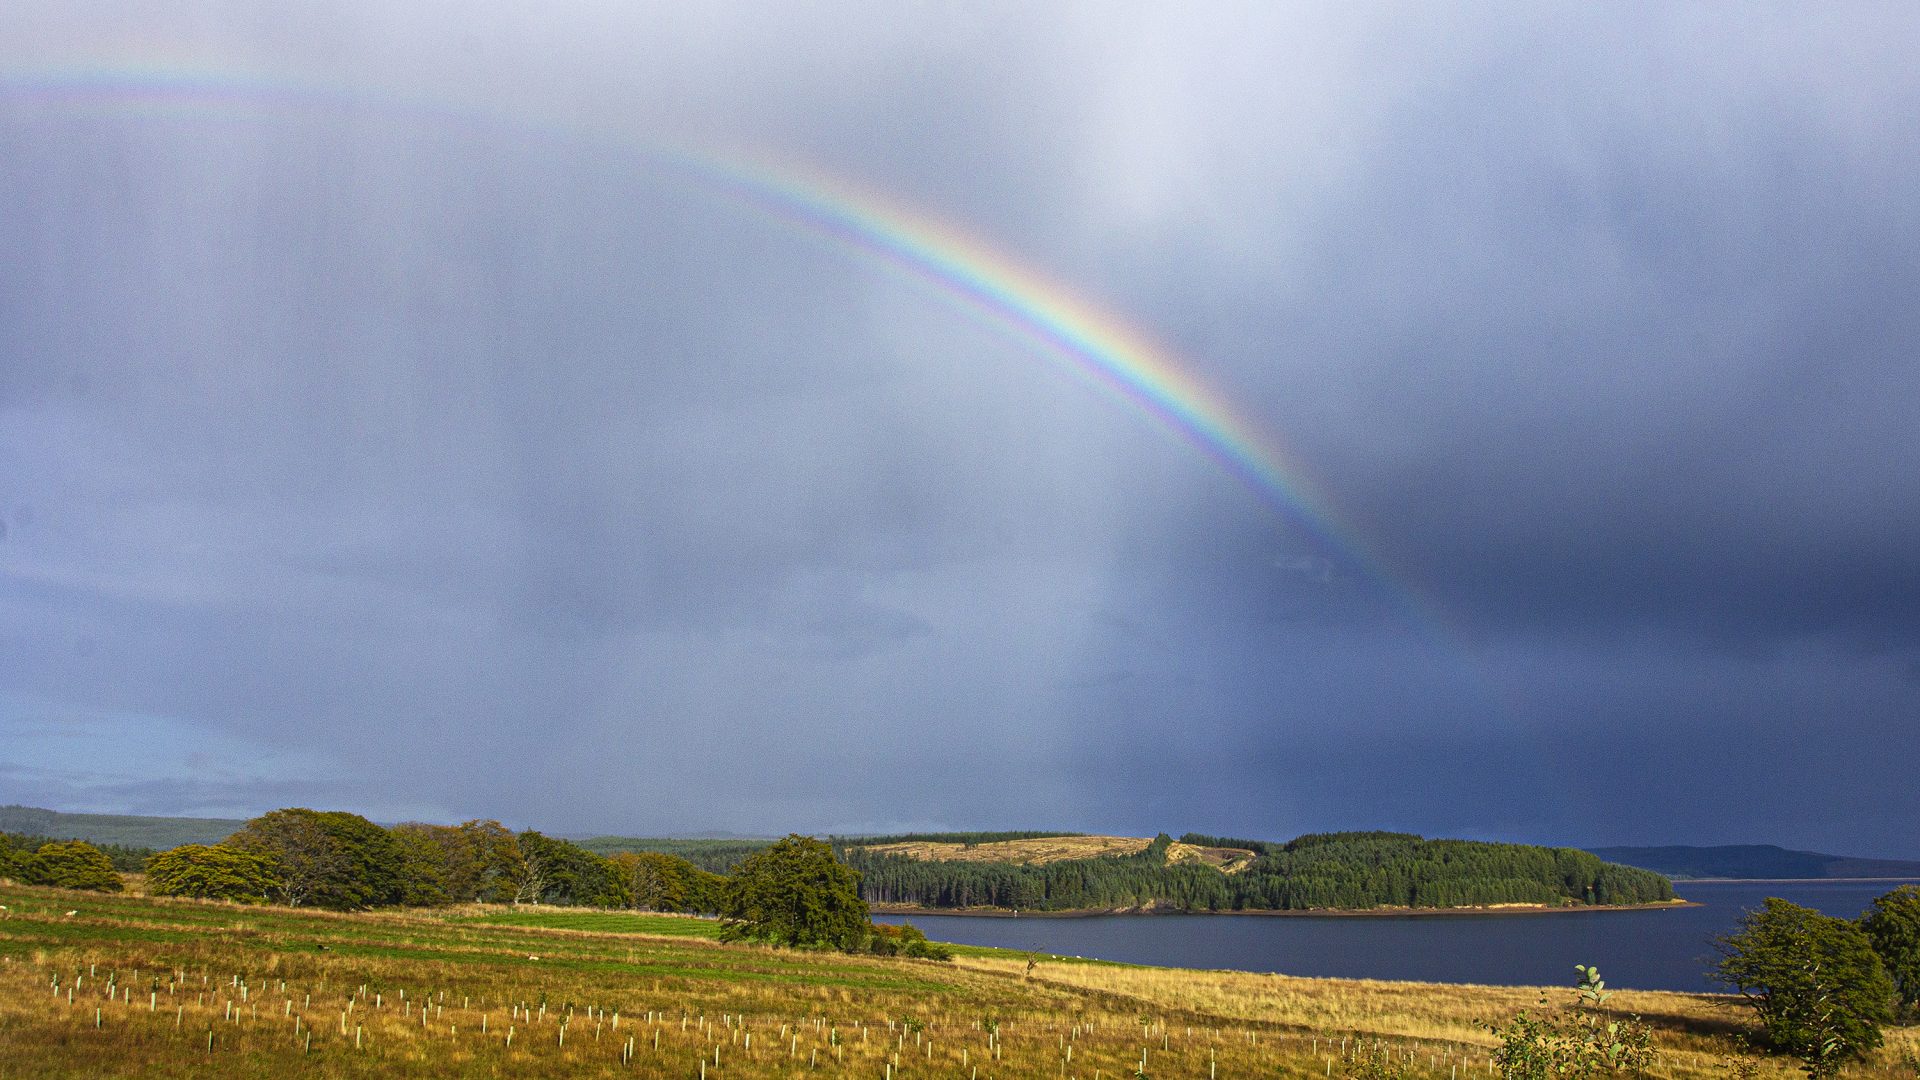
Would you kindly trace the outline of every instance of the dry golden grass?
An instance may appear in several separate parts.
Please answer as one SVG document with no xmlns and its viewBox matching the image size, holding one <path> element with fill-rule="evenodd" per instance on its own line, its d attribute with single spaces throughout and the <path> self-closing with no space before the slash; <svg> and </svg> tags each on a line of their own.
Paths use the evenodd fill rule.
<svg viewBox="0 0 1920 1080">
<path fill-rule="evenodd" d="M 1256 973 L 1041 962 L 1028 978 L 1049 985 L 1099 993 L 1111 1001 L 1134 1000 L 1143 1012 L 1245 1022 L 1273 1031 L 1307 1036 L 1312 1051 L 1324 1057 L 1337 1039 L 1383 1039 L 1423 1053 L 1477 1063 L 1484 1077 L 1487 1051 L 1496 1044 L 1486 1025 L 1504 1021 L 1521 1010 L 1566 1005 L 1574 996 L 1570 989 L 1429 984 L 1370 980 L 1300 978 Z M 1738 1038 L 1751 1035 L 1746 1007 L 1730 995 L 1619 990 L 1607 1002 L 1613 1013 L 1639 1016 L 1657 1029 L 1664 1076 L 1724 1076 L 1727 1059 L 1743 1054 Z M 1920 1027 L 1893 1028 L 1872 1067 L 1855 1067 L 1856 1075 L 1916 1076 L 1907 1062 L 1920 1054 Z M 975 969 L 1016 975 L 1027 970 L 1024 960 L 1001 957 L 963 957 L 955 962 Z M 1792 1064 L 1776 1060 L 1762 1063 L 1762 1076 L 1798 1076 Z M 1340 1051 L 1335 1048 L 1333 1070 L 1339 1070 Z"/>
<path fill-rule="evenodd" d="M 1151 845 L 1151 838 L 1107 836 L 1062 836 L 968 844 L 936 842 L 904 842 L 869 846 L 864 850 L 930 861 L 999 862 L 1028 865 L 1039 865 L 1061 861 L 1138 854 Z M 1245 868 L 1255 857 L 1255 853 L 1245 849 L 1204 847 L 1176 842 L 1168 849 L 1168 862 L 1196 861 L 1233 873 Z"/>
<path fill-rule="evenodd" d="M 969 955 L 953 965 L 730 945 L 688 936 L 688 922 L 612 913 L 491 910 L 346 915 L 0 886 L 8 917 L 0 920 L 0 1077 L 196 1076 L 251 1077 L 649 1076 L 687 1078 L 842 1076 L 889 1080 L 936 1076 L 969 1080 L 1121 1080 L 1130 1076 L 1352 1078 L 1348 1054 L 1363 1038 L 1387 1041 L 1413 1080 L 1480 1080 L 1488 1075 L 1488 1038 L 1477 1020 L 1503 1021 L 1538 998 L 1533 990 L 1289 978 L 1067 962 Z M 1742 1017 L 1719 998 L 1621 992 L 1612 1004 L 1645 1015 L 1658 1029 L 1660 1076 L 1725 1080 L 1722 1064 Z M 1860 1080 L 1895 1080 L 1916 1033 L 1894 1032 L 1892 1047 L 1850 1074 Z M 566 929 L 502 924 L 501 919 L 564 922 Z M 1792 1070 L 1770 1061 L 1762 1073 L 1784 1080 Z M 656 929 L 648 933 L 596 932 L 595 926 Z"/>
<path fill-rule="evenodd" d="M 1174 842 L 1168 850 L 1168 863 L 1194 861 L 1209 865 L 1229 874 L 1241 872 L 1257 858 L 1256 852 L 1246 849 L 1200 846 Z"/>
<path fill-rule="evenodd" d="M 1151 844 L 1151 839 L 1110 836 L 1062 836 L 989 842 L 970 845 L 958 843 L 906 842 L 870 846 L 865 850 L 929 861 L 997 862 L 1037 865 L 1060 861 L 1135 854 L 1145 850 Z"/>
</svg>

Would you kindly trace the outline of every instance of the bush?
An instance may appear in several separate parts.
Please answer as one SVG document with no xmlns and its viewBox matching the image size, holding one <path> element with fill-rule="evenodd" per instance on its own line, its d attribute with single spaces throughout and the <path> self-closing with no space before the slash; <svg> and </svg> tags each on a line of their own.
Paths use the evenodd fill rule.
<svg viewBox="0 0 1920 1080">
<path fill-rule="evenodd" d="M 875 923 L 869 926 L 866 949 L 877 955 L 906 957 L 950 962 L 953 956 L 952 950 L 944 944 L 930 941 L 921 930 L 909 923 L 895 925 Z"/>
<path fill-rule="evenodd" d="M 1713 975 L 1746 997 L 1761 1023 L 1765 1040 L 1773 1050 L 1798 1058 L 1804 1071 L 1814 1078 L 1832 1076 L 1846 1060 L 1859 1058 L 1882 1043 L 1881 1027 L 1890 1021 L 1894 988 L 1866 933 L 1853 924 L 1777 898 L 1768 898 L 1763 908 L 1744 915 L 1740 931 L 1718 941 L 1723 958 Z"/>
<path fill-rule="evenodd" d="M 192 845 L 180 846 L 154 855 L 147 861 L 147 892 L 157 896 L 178 896 L 248 903 L 264 903 L 280 883 L 271 858 L 224 845 Z"/>
<path fill-rule="evenodd" d="M 1500 1042 L 1492 1057 L 1504 1080 L 1592 1080 L 1604 1077 L 1644 1077 L 1657 1057 L 1650 1028 L 1637 1017 L 1616 1019 L 1603 1009 L 1609 995 L 1595 968 L 1577 966 L 1580 977 L 1575 1007 L 1551 1011 L 1544 996 L 1535 1015 L 1524 1010 L 1506 1025 L 1487 1028 Z"/>
</svg>

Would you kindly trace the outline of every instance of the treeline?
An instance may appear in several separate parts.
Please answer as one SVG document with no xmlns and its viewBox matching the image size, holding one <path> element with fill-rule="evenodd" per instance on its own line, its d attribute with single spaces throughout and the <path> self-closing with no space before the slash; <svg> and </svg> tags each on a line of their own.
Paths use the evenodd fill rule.
<svg viewBox="0 0 1920 1080">
<path fill-rule="evenodd" d="M 1203 846 L 1249 848 L 1259 854 L 1243 871 L 1230 875 L 1197 862 L 1167 863 L 1171 838 L 1161 834 L 1144 852 L 1033 865 L 923 860 L 847 847 L 843 857 L 863 875 L 862 894 L 869 902 L 941 907 L 987 906 L 1038 911 L 1152 906 L 1192 911 L 1429 908 L 1499 904 L 1606 905 L 1672 900 L 1672 883 L 1656 873 L 1606 863 L 1577 849 L 1420 838 L 1409 834 L 1370 832 L 1309 835 L 1281 844 L 1188 834 L 1182 842 Z"/>
<path fill-rule="evenodd" d="M 748 857 L 773 845 L 776 841 L 769 839 L 732 838 L 657 838 L 602 836 L 578 841 L 579 846 L 602 855 L 654 852 L 677 856 L 704 870 L 729 875 Z M 1053 831 L 980 831 L 848 836 L 829 836 L 829 842 L 841 852 L 855 846 L 917 842 L 974 845 L 1006 841 L 1081 836 L 1085 833 Z"/>
<path fill-rule="evenodd" d="M 1306 835 L 1279 846 L 1268 844 L 1248 869 L 1232 877 L 1243 907 L 1285 909 L 1328 907 L 1441 907 L 1510 903 L 1615 905 L 1673 900 L 1672 884 L 1662 874 L 1606 862 L 1580 849 L 1426 838 L 1402 833 L 1363 832 Z"/>
<path fill-rule="evenodd" d="M 838 846 L 859 844 L 878 845 L 905 843 L 955 843 L 970 846 L 988 843 L 1022 840 L 1085 836 L 1085 833 L 1053 831 L 978 831 L 974 832 L 944 832 L 867 836 L 837 836 L 829 839 Z"/>
<path fill-rule="evenodd" d="M 407 823 L 385 828 L 353 813 L 293 808 L 263 814 L 217 845 L 187 844 L 152 855 L 145 864 L 148 893 L 345 910 L 390 906 L 438 906 L 463 903 L 536 903 L 708 914 L 720 911 L 724 879 L 675 856 L 659 853 L 596 854 L 572 842 L 530 830 L 517 833 L 492 820 L 477 820 L 454 826 Z"/>
<path fill-rule="evenodd" d="M 88 846 L 103 853 L 109 860 L 115 871 L 124 873 L 140 871 L 149 857 L 156 852 L 153 848 L 120 844 L 87 842 Z M 75 838 L 50 835 L 25 834 L 16 832 L 0 833 L 0 844 L 16 852 L 37 852 L 43 845 L 73 842 Z"/>
<path fill-rule="evenodd" d="M 1261 855 L 1277 845 L 1264 841 L 1230 838 L 1189 832 L 1178 838 L 1181 843 L 1199 847 L 1232 848 L 1251 850 Z"/>
<path fill-rule="evenodd" d="M 611 856 L 622 854 L 655 853 L 676 856 L 709 873 L 730 874 L 748 857 L 770 847 L 775 841 L 768 839 L 719 838 L 715 839 L 649 838 L 601 836 L 578 841 L 579 846 L 600 855 Z"/>
</svg>

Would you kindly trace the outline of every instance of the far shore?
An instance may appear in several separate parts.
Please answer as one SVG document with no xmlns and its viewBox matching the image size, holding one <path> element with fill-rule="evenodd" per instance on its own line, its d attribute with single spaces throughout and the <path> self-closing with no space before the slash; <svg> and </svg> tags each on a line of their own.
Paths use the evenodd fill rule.
<svg viewBox="0 0 1920 1080">
<path fill-rule="evenodd" d="M 1079 918 L 1103 916 L 1210 915 L 1332 918 L 1535 915 L 1678 909 L 1700 905 L 1692 901 L 1677 899 L 1671 901 L 1615 905 L 1570 905 L 1514 904 L 1464 906 L 1440 908 L 1380 907 L 1367 909 L 1298 909 L 1188 910 L 1161 907 L 1077 909 L 1045 911 L 991 907 L 937 908 L 899 904 L 869 903 L 870 910 L 877 914 L 894 915 L 955 916 L 991 918 Z"/>
<path fill-rule="evenodd" d="M 1806 884 L 1829 883 L 1841 884 L 1902 883 L 1920 883 L 1920 879 L 1913 876 L 1895 877 L 1831 877 L 1809 878 L 1728 878 L 1724 877 L 1670 878 L 1678 886 L 1688 884 Z"/>
</svg>

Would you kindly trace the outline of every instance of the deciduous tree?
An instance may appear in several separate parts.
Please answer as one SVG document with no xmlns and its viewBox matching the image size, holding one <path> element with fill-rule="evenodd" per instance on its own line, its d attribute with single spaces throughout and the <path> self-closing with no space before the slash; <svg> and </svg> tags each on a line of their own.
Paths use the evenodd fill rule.
<svg viewBox="0 0 1920 1080">
<path fill-rule="evenodd" d="M 687 910 L 689 884 L 698 869 L 686 860 L 658 852 L 617 853 L 609 857 L 625 879 L 635 907 L 647 911 L 681 912 Z"/>
<path fill-rule="evenodd" d="M 1861 919 L 1861 925 L 1893 981 L 1899 1001 L 1910 1010 L 1920 1005 L 1920 886 L 1906 885 L 1880 896 Z"/>
<path fill-rule="evenodd" d="M 391 833 L 359 815 L 337 811 L 320 812 L 304 808 L 275 810 L 251 821 L 227 841 L 229 845 L 273 858 L 281 882 L 274 898 L 293 906 L 308 905 L 344 910 L 399 903 L 402 896 L 401 855 Z"/>
<path fill-rule="evenodd" d="M 226 845 L 192 845 L 181 846 L 155 854 L 146 864 L 146 889 L 152 895 L 224 900 L 242 903 L 264 903 L 279 885 L 272 858 Z"/>
<path fill-rule="evenodd" d="M 832 848 L 825 842 L 794 834 L 743 860 L 733 875 L 724 898 L 722 938 L 733 940 L 757 940 L 792 946 L 830 947 L 849 950 L 858 948 L 868 933 L 869 910 L 859 893 L 859 874 L 836 860 Z"/>
<path fill-rule="evenodd" d="M 1881 1045 L 1881 1027 L 1889 1021 L 1894 988 L 1867 935 L 1852 923 L 1776 898 L 1768 898 L 1762 909 L 1745 914 L 1739 931 L 1718 940 L 1722 958 L 1713 976 L 1745 996 L 1759 1018 L 1768 1046 L 1799 1059 L 1811 1078 L 1832 1076 L 1844 1062 Z"/>
<path fill-rule="evenodd" d="M 82 890 L 120 892 L 124 884 L 113 868 L 110 858 L 100 849 L 84 841 L 47 842 L 25 861 L 24 879 L 30 883 Z"/>
</svg>

